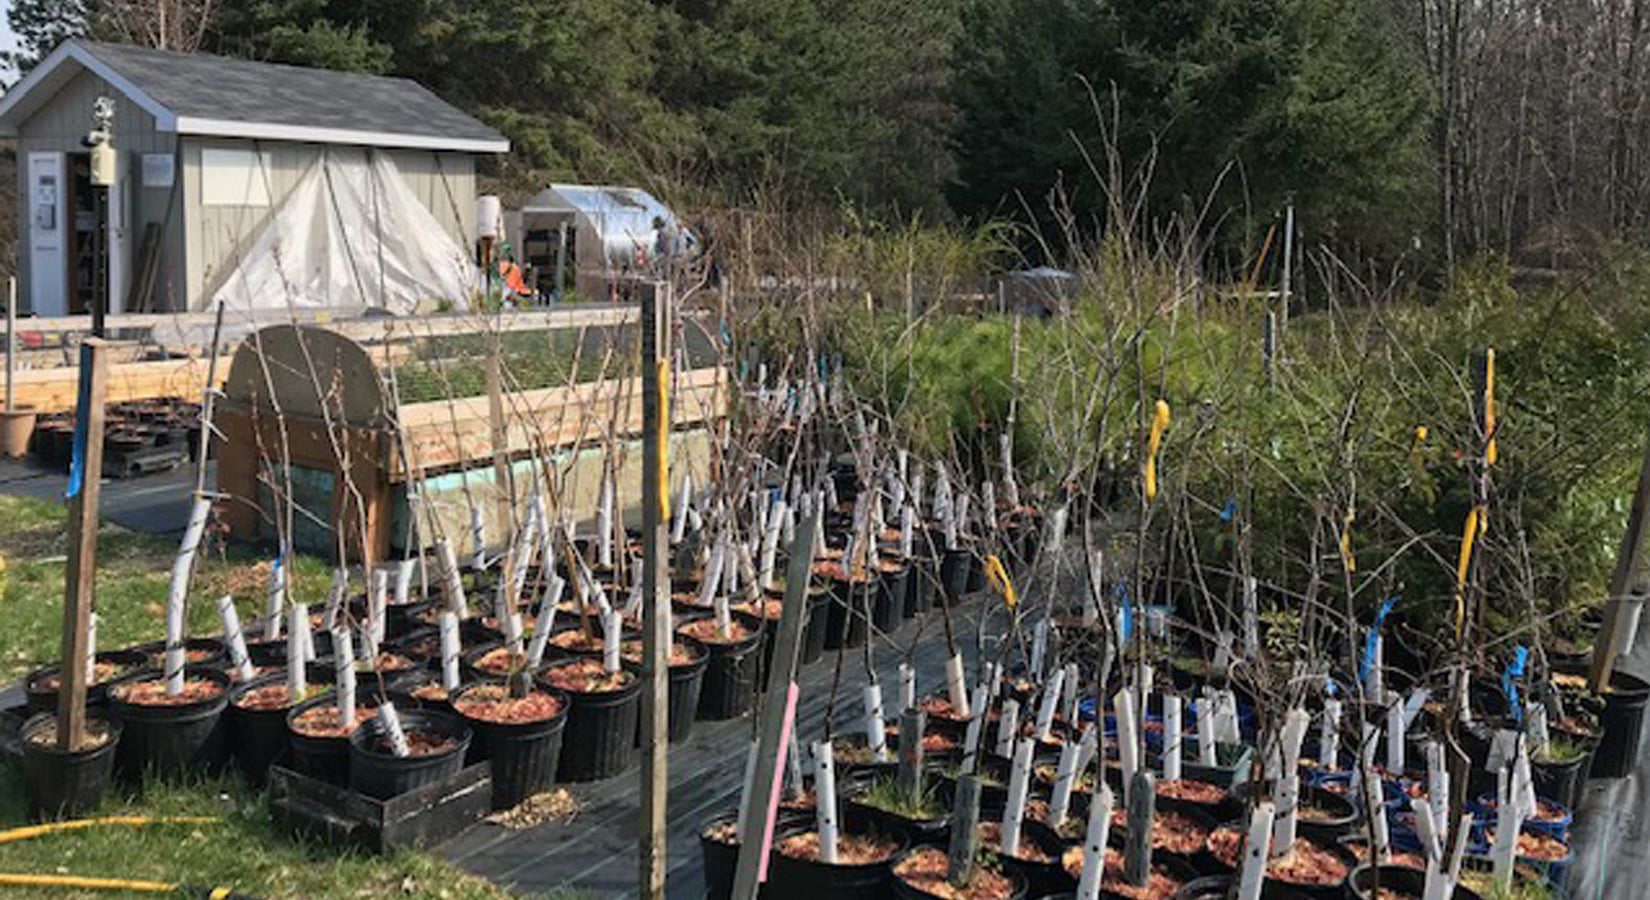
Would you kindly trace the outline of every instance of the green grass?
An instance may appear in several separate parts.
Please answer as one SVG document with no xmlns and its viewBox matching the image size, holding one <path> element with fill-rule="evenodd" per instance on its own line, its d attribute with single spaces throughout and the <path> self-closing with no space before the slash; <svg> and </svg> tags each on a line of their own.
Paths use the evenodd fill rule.
<svg viewBox="0 0 1650 900">
<path fill-rule="evenodd" d="M 1538 761 L 1560 763 L 1569 762 L 1580 758 L 1588 752 L 1588 747 L 1565 738 L 1554 737 L 1550 738 L 1545 748 L 1537 753 L 1535 757 Z"/>
<path fill-rule="evenodd" d="M 10 681 L 39 666 L 58 662 L 66 568 L 67 514 L 64 505 L 13 497 L 0 498 L 0 601 L 0 681 Z M 164 638 L 164 606 L 178 538 L 143 535 L 105 522 L 99 530 L 95 603 L 99 619 L 98 649 L 112 649 Z M 269 560 L 240 547 L 202 549 L 201 563 L 189 601 L 187 621 L 190 635 L 217 635 L 222 632 L 214 601 L 225 592 L 236 596 L 243 623 L 249 625 L 266 604 Z M 311 604 L 323 601 L 332 577 L 328 563 L 301 556 L 292 565 L 293 595 Z"/>
<path fill-rule="evenodd" d="M 213 817 L 218 822 L 99 828 L 0 844 L 0 872 L 53 874 L 147 880 L 211 887 L 231 887 L 238 892 L 274 898 L 441 898 L 445 900 L 501 900 L 510 894 L 423 854 L 408 852 L 385 858 L 334 851 L 316 844 L 295 842 L 276 832 L 265 805 L 235 776 L 176 786 L 149 783 L 137 792 L 107 798 L 97 815 Z M 0 828 L 25 826 L 20 775 L 16 765 L 0 765 Z M 79 891 L 40 887 L 25 895 L 46 898 L 99 898 L 161 895 Z"/>
<path fill-rule="evenodd" d="M 865 805 L 912 819 L 921 820 L 932 819 L 943 815 L 947 812 L 937 801 L 933 784 L 920 786 L 915 796 L 900 787 L 896 777 L 889 776 L 876 780 L 859 799 Z M 920 781 L 929 781 L 925 778 Z"/>
<path fill-rule="evenodd" d="M 101 829 L 0 844 L 0 872 L 113 877 L 232 887 L 241 892 L 280 898 L 441 898 L 445 900 L 482 900 L 510 895 L 421 853 L 406 853 L 384 859 L 292 842 L 275 831 L 263 801 L 236 776 L 182 786 L 148 785 L 136 792 L 119 790 L 106 799 L 98 815 L 211 816 L 220 823 Z M 66 510 L 59 504 L 0 496 L 0 641 L 0 678 L 9 681 L 40 665 L 56 662 L 59 654 L 65 570 Z M 100 528 L 96 593 L 100 647 L 115 648 L 163 638 L 163 607 L 177 538 L 146 536 L 106 523 Z M 269 561 L 239 547 L 206 553 L 191 599 L 188 618 L 192 635 L 219 635 L 214 599 L 225 592 L 236 595 L 244 622 L 264 605 Z M 24 825 L 24 792 L 17 765 L 0 763 L 0 829 Z M 303 557 L 293 565 L 293 588 L 301 600 L 319 602 L 331 584 L 328 564 Z M 42 888 L 0 890 L 0 896 L 67 898 L 158 896 Z"/>
</svg>

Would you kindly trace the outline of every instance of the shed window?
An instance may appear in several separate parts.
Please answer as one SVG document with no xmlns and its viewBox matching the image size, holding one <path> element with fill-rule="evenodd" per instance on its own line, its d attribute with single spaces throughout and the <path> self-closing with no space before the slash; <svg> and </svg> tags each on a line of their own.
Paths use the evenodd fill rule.
<svg viewBox="0 0 1650 900">
<path fill-rule="evenodd" d="M 239 149 L 202 148 L 201 155 L 202 204 L 206 206 L 267 207 L 271 201 L 269 187 L 274 177 L 272 153 Z"/>
</svg>

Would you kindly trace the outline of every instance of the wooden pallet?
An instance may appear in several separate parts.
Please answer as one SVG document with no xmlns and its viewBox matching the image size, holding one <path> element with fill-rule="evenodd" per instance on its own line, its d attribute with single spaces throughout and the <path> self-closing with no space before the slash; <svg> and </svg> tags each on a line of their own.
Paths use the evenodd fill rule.
<svg viewBox="0 0 1650 900">
<path fill-rule="evenodd" d="M 492 791 L 489 764 L 483 763 L 466 768 L 453 777 L 383 801 L 277 766 L 270 767 L 268 800 L 275 824 L 292 835 L 318 839 L 332 846 L 384 854 L 436 843 L 478 821 L 490 811 Z"/>
</svg>

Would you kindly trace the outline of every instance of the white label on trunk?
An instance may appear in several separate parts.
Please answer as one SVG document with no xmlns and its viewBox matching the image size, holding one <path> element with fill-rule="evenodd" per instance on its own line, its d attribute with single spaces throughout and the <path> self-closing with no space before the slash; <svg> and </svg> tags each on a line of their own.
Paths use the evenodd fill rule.
<svg viewBox="0 0 1650 900">
<path fill-rule="evenodd" d="M 863 691 L 864 713 L 864 723 L 867 745 L 876 761 L 885 761 L 888 757 L 886 742 L 886 720 L 884 716 L 882 704 L 882 693 L 880 684 L 873 682 L 864 686 Z M 910 740 L 911 736 L 901 734 L 901 740 Z"/>
<path fill-rule="evenodd" d="M 959 652 L 948 659 L 946 671 L 948 698 L 956 716 L 965 718 L 971 714 L 964 678 L 963 662 Z"/>
<path fill-rule="evenodd" d="M 1162 759 L 1163 763 L 1163 776 L 1168 782 L 1181 779 L 1182 755 L 1182 698 L 1176 694 L 1166 694 L 1163 699 L 1163 717 L 1164 731 Z"/>
<path fill-rule="evenodd" d="M 442 685 L 450 694 L 458 689 L 460 680 L 459 673 L 459 661 L 460 649 L 459 626 L 456 614 L 449 610 L 444 610 L 438 614 L 438 622 L 442 669 Z"/>
<path fill-rule="evenodd" d="M 1091 802 L 1083 849 L 1083 865 L 1076 896 L 1077 900 L 1098 900 L 1104 869 L 1104 855 L 1108 842 L 1112 808 L 1114 804 L 1113 792 L 1102 780 Z"/>
<path fill-rule="evenodd" d="M 815 763 L 815 783 L 817 828 L 820 839 L 819 857 L 821 862 L 829 864 L 837 860 L 837 827 L 836 791 L 832 747 L 828 742 L 817 742 L 812 746 Z"/>
<path fill-rule="evenodd" d="M 1014 742 L 1017 735 L 1018 725 L 1019 703 L 1011 698 L 1003 701 L 999 719 L 995 751 L 996 755 L 1006 758 L 1012 755 L 1014 748 Z"/>
<path fill-rule="evenodd" d="M 237 679 L 242 682 L 250 681 L 254 676 L 254 668 L 250 660 L 241 626 L 232 595 L 223 595 L 217 602 L 218 611 L 223 624 L 225 644 L 229 654 L 231 664 L 237 674 Z"/>
<path fill-rule="evenodd" d="M 394 755 L 398 757 L 407 757 L 412 753 L 396 709 L 392 702 L 386 702 L 378 707 L 377 718 L 380 723 Z"/>
</svg>

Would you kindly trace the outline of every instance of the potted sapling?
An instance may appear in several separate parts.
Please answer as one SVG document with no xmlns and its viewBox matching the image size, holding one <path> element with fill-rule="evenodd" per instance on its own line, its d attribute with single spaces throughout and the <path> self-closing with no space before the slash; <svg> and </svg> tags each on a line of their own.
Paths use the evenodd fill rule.
<svg viewBox="0 0 1650 900">
<path fill-rule="evenodd" d="M 705 583 L 712 609 L 711 616 L 689 621 L 677 627 L 676 633 L 699 642 L 709 652 L 699 697 L 698 718 L 715 721 L 736 718 L 749 711 L 754 700 L 758 665 L 760 658 L 758 651 L 763 629 L 759 619 L 733 613 L 727 596 L 712 579 Z M 730 541 L 720 545 L 723 552 L 713 559 L 734 555 Z M 729 566 L 738 567 L 737 561 Z"/>
<path fill-rule="evenodd" d="M 231 674 L 234 681 L 225 715 L 230 737 L 231 753 L 237 766 L 251 785 L 263 784 L 270 766 L 284 758 L 288 751 L 286 716 L 292 705 L 305 698 L 292 692 L 285 672 L 260 673 L 252 664 L 232 596 L 225 595 L 218 600 L 218 610 L 223 623 L 225 640 L 231 662 Z"/>
<path fill-rule="evenodd" d="M 980 799 L 978 782 L 973 775 L 963 775 L 959 784 L 957 805 L 951 820 L 951 837 L 948 846 L 922 845 L 910 848 L 897 859 L 892 867 L 894 895 L 902 900 L 1010 900 L 1026 895 L 1027 883 L 1023 875 L 1008 867 L 1009 857 L 990 854 L 989 842 L 1001 839 L 995 828 L 986 827 L 997 823 L 978 823 Z M 1044 850 L 1028 847 L 1023 857 L 1045 861 L 1048 855 Z"/>
<path fill-rule="evenodd" d="M 217 664 L 223 658 L 223 645 L 215 640 L 186 641 L 184 634 L 184 602 L 195 548 L 204 529 L 209 504 L 197 496 L 182 550 L 175 561 L 166 608 L 166 640 L 157 648 L 160 666 L 129 675 L 108 689 L 115 716 L 123 722 L 123 733 L 116 759 L 117 769 L 128 778 L 150 771 L 162 777 L 176 778 L 191 772 L 217 770 L 229 761 L 228 729 L 222 720 L 232 680 Z M 211 660 L 202 664 L 190 664 L 191 659 Z"/>
<path fill-rule="evenodd" d="M 602 658 L 580 658 L 554 663 L 539 671 L 536 677 L 540 685 L 564 692 L 571 700 L 563 737 L 558 776 L 561 781 L 587 781 L 610 777 L 630 767 L 635 762 L 641 681 L 634 670 L 621 665 L 622 620 L 617 610 L 605 613 Z"/>
<path fill-rule="evenodd" d="M 545 640 L 556 608 L 552 602 L 541 608 L 541 621 L 526 649 L 525 668 L 512 673 L 506 681 L 489 681 L 460 688 L 450 704 L 474 732 L 470 761 L 488 760 L 491 764 L 494 809 L 508 809 L 555 784 L 571 700 L 565 692 L 534 684 L 526 673 L 536 668 L 545 650 Z"/>
<path fill-rule="evenodd" d="M 349 785 L 350 737 L 359 726 L 376 715 L 380 699 L 376 690 L 357 684 L 354 664 L 340 662 L 336 668 L 336 683 L 332 690 L 312 696 L 305 667 L 289 665 L 286 671 L 288 696 L 296 700 L 285 713 L 289 748 L 294 771 L 338 785 Z M 333 635 L 340 648 L 353 654 L 353 640 L 346 629 Z M 292 659 L 301 658 L 302 652 L 297 645 L 299 630 L 290 629 Z"/>
<path fill-rule="evenodd" d="M 1069 879 L 1062 867 L 1060 858 L 1065 842 L 1049 827 L 1027 816 L 1033 752 L 1036 745 L 1032 738 L 1022 738 L 1018 743 L 1012 760 L 1006 797 L 998 820 L 982 822 L 978 825 L 978 844 L 998 858 L 1004 871 L 1018 876 L 1032 895 L 1041 896 L 1069 888 Z M 960 782 L 953 822 L 953 846 L 957 839 L 957 818 L 968 804 L 979 805 L 982 791 L 977 780 L 972 787 Z M 963 856 L 954 857 L 960 864 Z"/>
<path fill-rule="evenodd" d="M 813 823 L 794 823 L 777 834 L 769 869 L 769 889 L 776 896 L 823 900 L 879 900 L 886 895 L 889 865 L 907 846 L 902 836 L 881 830 L 840 829 L 837 814 L 837 795 L 831 746 L 827 741 L 814 744 L 816 811 Z"/>
<path fill-rule="evenodd" d="M 355 729 L 349 737 L 349 787 L 363 795 L 383 800 L 450 779 L 461 771 L 472 737 L 470 728 L 454 715 L 432 710 L 411 710 L 399 713 L 392 701 L 378 707 L 376 716 Z"/>
<path fill-rule="evenodd" d="M 946 811 L 932 786 L 926 783 L 924 744 L 920 740 L 900 742 L 897 770 L 891 775 L 884 774 L 871 777 L 846 795 L 844 801 L 849 823 L 856 831 L 876 831 L 901 835 L 913 844 L 933 842 L 946 826 Z M 921 735 L 925 716 L 918 710 L 909 710 L 901 715 L 901 732 Z"/>
<path fill-rule="evenodd" d="M 60 731 L 60 710 L 37 712 L 24 722 L 19 734 L 27 812 L 31 820 L 73 818 L 96 807 L 113 775 L 122 726 L 118 720 L 98 710 L 85 710 L 80 733 L 66 738 Z M 88 685 L 94 676 L 96 661 L 95 640 L 88 640 L 85 664 Z"/>
</svg>

